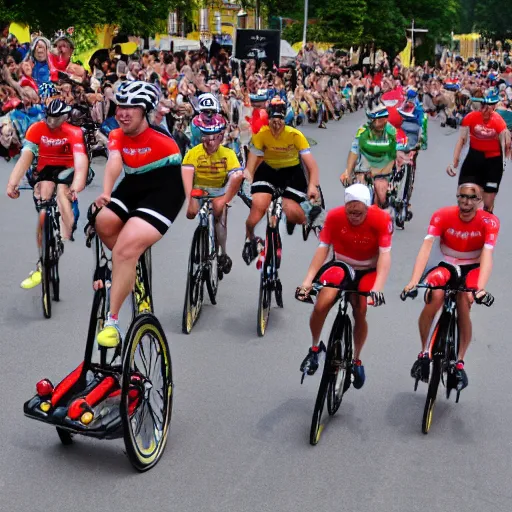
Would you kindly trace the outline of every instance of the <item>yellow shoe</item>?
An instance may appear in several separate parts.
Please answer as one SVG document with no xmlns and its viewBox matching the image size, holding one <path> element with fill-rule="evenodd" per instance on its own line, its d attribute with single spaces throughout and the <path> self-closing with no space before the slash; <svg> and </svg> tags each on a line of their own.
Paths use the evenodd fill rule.
<svg viewBox="0 0 512 512">
<path fill-rule="evenodd" d="M 104 327 L 97 335 L 97 343 L 101 346 L 107 348 L 115 348 L 121 341 L 121 336 L 117 320 L 112 320 L 110 317 L 105 323 Z"/>
<path fill-rule="evenodd" d="M 33 288 L 38 285 L 41 284 L 42 279 L 42 275 L 40 270 L 38 269 L 30 273 L 29 277 L 28 277 L 24 280 L 22 282 L 20 286 L 24 289 L 29 289 Z"/>
</svg>

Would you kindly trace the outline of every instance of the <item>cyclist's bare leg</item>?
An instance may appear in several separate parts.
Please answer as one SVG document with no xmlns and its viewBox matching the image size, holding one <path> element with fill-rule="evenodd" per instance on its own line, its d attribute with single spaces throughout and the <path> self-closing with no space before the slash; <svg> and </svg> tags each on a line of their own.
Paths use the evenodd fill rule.
<svg viewBox="0 0 512 512">
<path fill-rule="evenodd" d="M 338 293 L 338 289 L 328 288 L 322 288 L 318 294 L 314 308 L 310 318 L 310 327 L 312 338 L 312 346 L 318 346 L 320 339 L 325 320 L 335 301 Z"/>
<path fill-rule="evenodd" d="M 380 178 L 378 179 L 374 179 L 374 189 L 375 193 L 374 202 L 376 204 L 381 208 L 385 206 L 387 202 L 388 180 Z"/>
<path fill-rule="evenodd" d="M 293 224 L 306 224 L 306 219 L 304 211 L 300 205 L 294 199 L 283 198 L 283 209 L 286 215 L 287 221 Z"/>
<path fill-rule="evenodd" d="M 353 333 L 354 343 L 354 359 L 358 360 L 362 349 L 366 341 L 368 332 L 368 325 L 366 320 L 367 306 L 367 298 L 364 296 L 353 296 L 351 299 L 352 309 L 353 307 L 354 325 Z"/>
<path fill-rule="evenodd" d="M 490 193 L 484 192 L 483 197 L 484 205 L 484 209 L 489 212 L 492 213 L 494 209 L 494 205 L 496 194 L 497 193 Z"/>
<path fill-rule="evenodd" d="M 272 200 L 272 195 L 268 193 L 259 192 L 259 193 L 252 194 L 252 203 L 249 216 L 246 221 L 246 238 L 254 238 L 254 230 L 256 226 L 261 220 L 264 216 Z"/>
<path fill-rule="evenodd" d="M 103 208 L 98 214 L 95 221 L 95 229 L 102 242 L 111 250 L 115 243 L 120 232 L 124 225 L 124 223 L 114 212 L 107 208 Z M 93 282 L 93 287 L 95 290 L 103 288 L 103 282 L 99 280 Z"/>
<path fill-rule="evenodd" d="M 61 215 L 61 219 L 60 226 L 62 238 L 66 240 L 70 240 L 72 233 L 72 229 L 74 222 L 74 215 L 71 202 L 67 194 L 69 193 L 69 186 L 62 184 L 57 184 L 57 202 Z"/>
<path fill-rule="evenodd" d="M 472 295 L 468 293 L 463 294 L 459 293 L 457 297 L 458 328 L 459 332 L 459 342 L 458 359 L 464 360 L 465 355 L 471 341 L 472 333 L 472 323 L 470 317 L 470 312 L 472 297 Z"/>
<path fill-rule="evenodd" d="M 110 299 L 110 313 L 114 315 L 118 314 L 124 301 L 132 291 L 135 283 L 137 262 L 146 249 L 154 244 L 162 238 L 162 234 L 154 227 L 144 220 L 136 217 L 129 219 L 120 232 L 112 250 L 112 283 Z"/>
<path fill-rule="evenodd" d="M 227 202 L 224 195 L 223 197 L 215 198 L 212 202 L 213 211 L 215 219 L 215 229 L 217 244 L 217 246 L 221 248 L 223 254 L 226 254 L 227 232 L 227 215 L 228 211 Z"/>
<path fill-rule="evenodd" d="M 429 303 L 425 304 L 419 318 L 419 329 L 422 347 L 422 352 L 425 352 L 427 346 L 430 330 L 436 314 L 443 305 L 444 293 L 442 290 L 431 290 L 427 292 L 430 294 Z"/>
</svg>

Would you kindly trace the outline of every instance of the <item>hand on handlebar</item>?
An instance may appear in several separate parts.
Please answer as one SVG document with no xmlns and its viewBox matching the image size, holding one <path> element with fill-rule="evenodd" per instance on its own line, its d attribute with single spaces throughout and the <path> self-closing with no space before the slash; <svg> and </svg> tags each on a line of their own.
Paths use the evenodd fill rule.
<svg viewBox="0 0 512 512">
<path fill-rule="evenodd" d="M 349 174 L 348 170 L 345 170 L 344 173 L 341 174 L 340 179 L 341 182 L 344 187 L 346 187 L 350 186 L 352 180 L 351 179 L 351 174 Z"/>
<path fill-rule="evenodd" d="M 417 288 L 418 282 L 412 281 L 410 281 L 404 288 L 400 295 L 401 301 L 405 301 L 407 297 L 416 298 L 418 294 L 418 292 Z"/>
<path fill-rule="evenodd" d="M 310 294 L 312 290 L 312 286 L 310 285 L 304 285 L 303 283 L 303 285 L 296 288 L 295 296 L 296 300 L 298 300 L 301 302 L 309 303 L 313 303 L 313 301 Z"/>
<path fill-rule="evenodd" d="M 20 195 L 19 188 L 18 190 L 18 185 L 13 185 L 10 183 L 8 183 L 6 191 L 7 196 L 11 198 L 12 199 L 17 199 Z"/>
<path fill-rule="evenodd" d="M 448 175 L 452 177 L 456 176 L 457 173 L 456 168 L 453 164 L 451 164 L 447 167 L 446 171 Z"/>
<path fill-rule="evenodd" d="M 103 192 L 95 201 L 96 207 L 100 208 L 109 204 L 111 200 L 111 195 Z"/>
<path fill-rule="evenodd" d="M 475 301 L 478 304 L 482 304 L 488 307 L 492 306 L 494 302 L 494 296 L 487 292 L 483 289 L 481 289 L 474 293 Z"/>
<path fill-rule="evenodd" d="M 383 292 L 375 291 L 371 290 L 367 300 L 368 305 L 370 305 L 376 307 L 380 306 L 385 304 L 385 298 Z"/>
</svg>

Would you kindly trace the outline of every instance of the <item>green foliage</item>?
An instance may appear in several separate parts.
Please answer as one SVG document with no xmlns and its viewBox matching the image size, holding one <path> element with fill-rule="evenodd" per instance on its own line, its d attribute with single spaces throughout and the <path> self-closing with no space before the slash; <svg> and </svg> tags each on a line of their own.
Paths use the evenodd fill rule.
<svg viewBox="0 0 512 512">
<path fill-rule="evenodd" d="M 169 12 L 174 4 L 183 2 L 183 0 L 145 0 L 141 1 L 123 0 L 84 0 L 64 2 L 60 0 L 45 0 L 43 4 L 38 0 L 0 0 L 0 20 L 24 22 L 29 24 L 32 31 L 40 30 L 46 35 L 50 37 L 58 30 L 74 26 L 78 33 L 85 33 L 96 25 L 113 24 L 118 26 L 122 32 L 134 35 L 152 35 L 161 29 L 162 20 L 166 20 Z"/>
<path fill-rule="evenodd" d="M 509 2 L 499 2 L 495 0 L 478 0 L 475 2 L 474 15 L 474 26 L 476 30 L 486 36 L 496 40 L 501 39 L 502 41 L 506 38 L 512 38 L 512 10 Z"/>
</svg>

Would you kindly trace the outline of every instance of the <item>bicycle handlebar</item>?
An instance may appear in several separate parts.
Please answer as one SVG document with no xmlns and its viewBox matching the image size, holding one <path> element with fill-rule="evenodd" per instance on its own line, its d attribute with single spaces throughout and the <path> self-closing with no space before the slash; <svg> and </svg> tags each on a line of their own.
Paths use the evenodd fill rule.
<svg viewBox="0 0 512 512">
<path fill-rule="evenodd" d="M 408 298 L 415 299 L 418 295 L 418 288 L 421 288 L 429 290 L 441 290 L 449 292 L 462 293 L 471 293 L 473 296 L 477 304 L 482 304 L 488 307 L 492 306 L 494 302 L 494 298 L 491 294 L 487 292 L 484 296 L 479 298 L 475 295 L 479 291 L 473 288 L 464 288 L 466 287 L 452 288 L 445 286 L 434 286 L 424 283 L 419 283 L 415 288 L 407 292 L 404 289 L 400 294 L 400 298 L 403 302 Z"/>
</svg>

